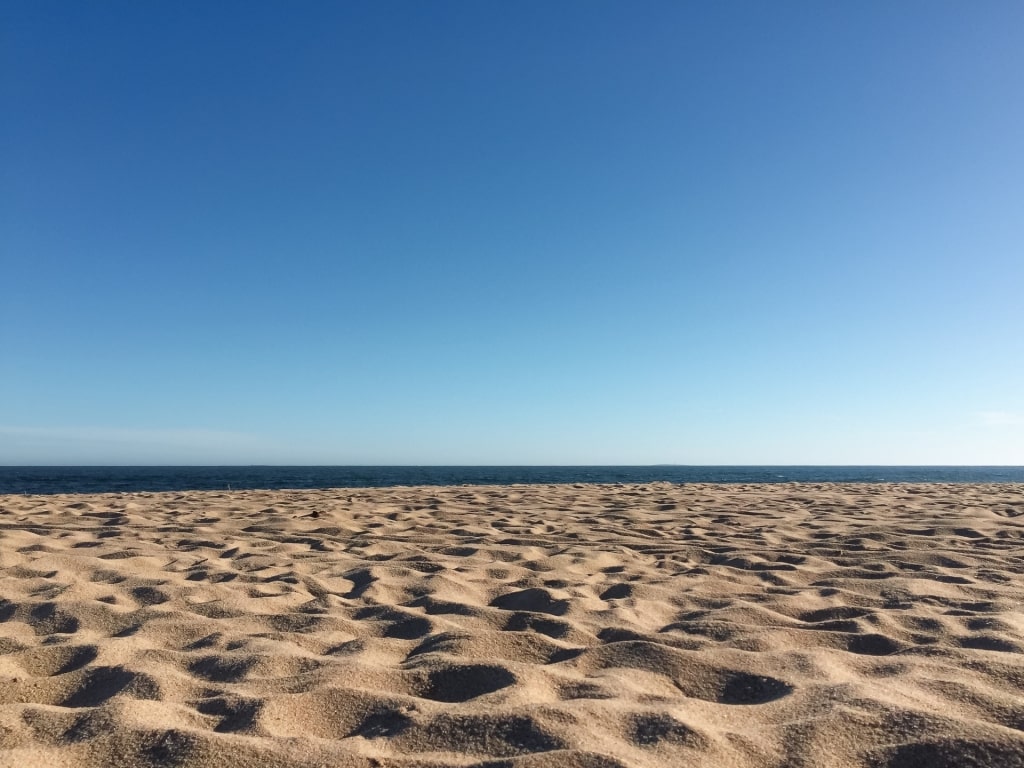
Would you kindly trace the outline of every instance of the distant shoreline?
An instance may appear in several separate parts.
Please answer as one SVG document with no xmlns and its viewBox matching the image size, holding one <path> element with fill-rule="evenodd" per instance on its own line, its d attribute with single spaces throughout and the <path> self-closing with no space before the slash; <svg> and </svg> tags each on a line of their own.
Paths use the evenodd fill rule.
<svg viewBox="0 0 1024 768">
<path fill-rule="evenodd" d="M 100 493 L 223 490 L 265 490 L 483 485 L 498 486 L 529 484 L 641 484 L 659 482 L 678 484 L 707 483 L 717 484 L 840 483 L 1024 483 L 1024 466 L 806 466 L 784 465 L 707 466 L 685 465 L 620 466 L 301 466 L 251 465 L 247 466 L 44 466 L 0 467 L 0 494 Z"/>
</svg>

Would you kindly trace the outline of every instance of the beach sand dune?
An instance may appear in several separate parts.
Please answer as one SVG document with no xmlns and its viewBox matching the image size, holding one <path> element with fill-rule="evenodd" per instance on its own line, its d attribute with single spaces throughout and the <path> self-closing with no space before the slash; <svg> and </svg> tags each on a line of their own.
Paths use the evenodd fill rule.
<svg viewBox="0 0 1024 768">
<path fill-rule="evenodd" d="M 672 766 L 927 768 L 1024 765 L 1024 487 L 1017 485 L 649 485 L 454 487 L 0 497 L 0 766 L 475 766 L 479 768 L 596 768 Z"/>
</svg>

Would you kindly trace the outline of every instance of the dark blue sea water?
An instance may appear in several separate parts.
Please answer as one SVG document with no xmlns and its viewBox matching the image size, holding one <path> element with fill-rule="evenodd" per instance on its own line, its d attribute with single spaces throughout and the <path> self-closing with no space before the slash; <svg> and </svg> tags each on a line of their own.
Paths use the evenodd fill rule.
<svg viewBox="0 0 1024 768">
<path fill-rule="evenodd" d="M 1024 467 L 980 466 L 655 466 L 253 466 L 55 467 L 0 467 L 0 493 L 36 494 L 247 489 L 293 489 L 427 485 L 548 483 L 642 483 L 660 481 L 680 483 L 884 482 L 1024 482 Z"/>
</svg>

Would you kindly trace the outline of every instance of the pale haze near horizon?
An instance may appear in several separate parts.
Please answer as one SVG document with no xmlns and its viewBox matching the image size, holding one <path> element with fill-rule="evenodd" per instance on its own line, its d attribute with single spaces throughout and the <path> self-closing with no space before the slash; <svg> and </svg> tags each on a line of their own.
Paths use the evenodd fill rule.
<svg viewBox="0 0 1024 768">
<path fill-rule="evenodd" d="M 1016 3 L 727 4 L 611 3 L 172 4 L 13 2 L 0 7 L 0 269 L 0 464 L 1024 464 L 1024 98 L 1023 5 Z"/>
</svg>

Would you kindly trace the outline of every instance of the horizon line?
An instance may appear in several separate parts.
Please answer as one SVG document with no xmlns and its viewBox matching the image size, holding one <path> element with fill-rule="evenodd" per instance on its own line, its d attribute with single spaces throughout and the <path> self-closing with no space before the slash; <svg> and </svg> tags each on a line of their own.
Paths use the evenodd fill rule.
<svg viewBox="0 0 1024 768">
<path fill-rule="evenodd" d="M 1024 464 L 989 464 L 985 463 L 941 464 L 885 463 L 879 464 L 828 463 L 818 464 L 794 463 L 739 463 L 733 464 L 711 463 L 666 463 L 644 464 L 623 463 L 583 464 L 570 463 L 566 464 L 378 464 L 285 464 L 266 463 L 222 464 L 213 463 L 201 464 L 87 464 L 70 463 L 50 464 L 0 464 L 0 469 L 69 468 L 260 468 L 269 467 L 292 468 L 510 468 L 576 468 L 583 467 L 606 468 L 610 467 L 665 468 L 776 467 L 827 467 L 846 468 L 850 467 L 937 468 L 978 467 L 1024 468 Z"/>
</svg>

